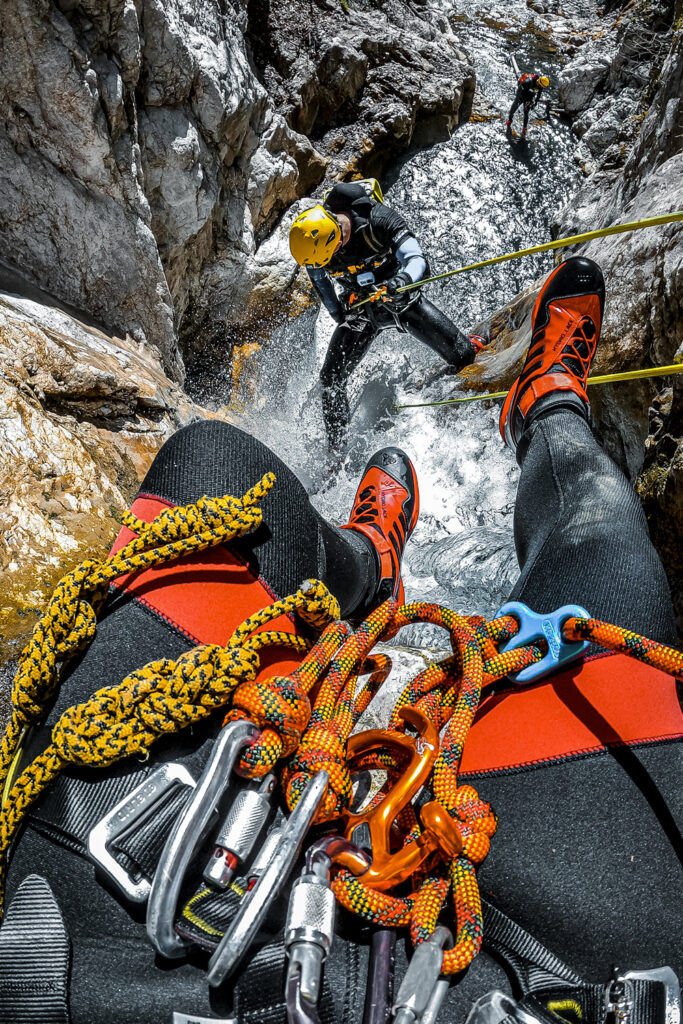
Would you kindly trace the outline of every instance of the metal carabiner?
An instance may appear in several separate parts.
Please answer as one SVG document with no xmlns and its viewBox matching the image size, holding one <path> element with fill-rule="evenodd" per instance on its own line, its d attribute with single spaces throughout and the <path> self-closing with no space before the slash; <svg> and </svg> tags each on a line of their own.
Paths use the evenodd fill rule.
<svg viewBox="0 0 683 1024">
<path fill-rule="evenodd" d="M 242 749 L 258 736 L 259 730 L 251 721 L 239 720 L 228 724 L 222 729 L 215 742 L 209 759 L 190 799 L 183 810 L 166 842 L 154 876 L 148 902 L 146 924 L 148 937 L 157 951 L 165 957 L 173 959 L 183 956 L 189 945 L 173 929 L 183 878 L 197 848 L 203 837 L 208 823 L 230 779 L 233 767 Z"/>
<path fill-rule="evenodd" d="M 427 940 L 417 946 L 398 991 L 392 1010 L 394 1024 L 426 1024 L 435 1020 L 449 987 L 450 981 L 446 978 L 440 978 L 443 961 L 443 949 L 452 947 L 453 943 L 452 933 L 446 927 L 438 926 Z"/>
<path fill-rule="evenodd" d="M 508 1024 L 541 1024 L 537 1016 L 524 1009 L 508 994 L 496 989 L 489 992 L 479 998 L 472 1006 L 464 1024 L 503 1024 L 504 1020 Z"/>
<path fill-rule="evenodd" d="M 271 859 L 248 894 L 244 897 L 237 913 L 209 961 L 208 980 L 212 987 L 218 986 L 234 971 L 242 957 L 253 943 L 269 908 L 284 886 L 298 856 L 305 836 L 323 799 L 329 779 L 328 773 L 321 770 L 308 783 L 282 830 L 279 843 Z"/>
<path fill-rule="evenodd" d="M 318 1009 L 323 964 L 330 950 L 334 935 L 336 903 L 330 884 L 330 871 L 332 863 L 342 853 L 357 859 L 357 869 L 361 871 L 369 865 L 369 858 L 352 844 L 340 837 L 325 837 L 312 845 L 307 852 L 304 870 L 292 887 L 289 903 L 284 942 L 289 962 L 287 972 L 285 993 L 289 1024 L 319 1024 Z"/>
<path fill-rule="evenodd" d="M 353 761 L 374 751 L 391 748 L 411 756 L 407 768 L 378 805 L 359 813 L 345 812 L 343 816 L 345 837 L 360 846 L 359 830 L 369 831 L 373 864 L 360 876 L 365 884 L 379 891 L 386 891 L 411 877 L 433 853 L 438 852 L 452 859 L 462 848 L 462 839 L 454 821 L 437 801 L 430 801 L 419 811 L 424 831 L 415 841 L 392 853 L 391 828 L 399 812 L 406 807 L 428 779 L 439 751 L 439 730 L 423 713 L 412 707 L 402 707 L 397 714 L 417 730 L 418 738 L 383 730 L 372 730 L 352 736 L 348 742 L 348 760 L 352 767 Z M 342 855 L 337 860 L 356 874 L 353 864 Z"/>
<path fill-rule="evenodd" d="M 211 886 L 219 890 L 226 889 L 239 863 L 244 862 L 252 851 L 270 811 L 270 800 L 277 781 L 274 774 L 268 774 L 260 782 L 256 789 L 243 788 L 237 795 L 226 817 L 217 837 L 214 851 L 204 871 L 204 880 Z"/>
</svg>

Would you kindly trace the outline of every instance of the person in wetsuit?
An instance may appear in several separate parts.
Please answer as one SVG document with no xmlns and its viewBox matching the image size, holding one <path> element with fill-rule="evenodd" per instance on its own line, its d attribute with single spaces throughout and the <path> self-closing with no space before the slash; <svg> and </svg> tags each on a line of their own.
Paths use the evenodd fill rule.
<svg viewBox="0 0 683 1024">
<path fill-rule="evenodd" d="M 544 75 L 525 73 L 519 78 L 516 93 L 506 121 L 506 128 L 511 129 L 512 120 L 518 108 L 523 104 L 523 127 L 522 136 L 525 137 L 527 133 L 529 113 L 537 104 L 545 88 L 549 87 L 549 78 Z"/>
<path fill-rule="evenodd" d="M 526 1005 L 523 1021 L 602 1023 L 610 1018 L 595 985 L 576 988 L 576 978 L 606 983 L 615 962 L 622 969 L 683 968 L 680 928 L 682 892 L 680 775 L 683 722 L 673 677 L 644 663 L 593 647 L 579 662 L 529 686 L 499 684 L 483 700 L 464 747 L 459 781 L 473 784 L 498 813 L 499 827 L 478 876 L 482 897 L 532 936 L 512 964 L 487 924 L 483 950 L 451 986 L 438 1019 L 446 1024 L 465 1021 L 472 1003 L 494 987 L 518 998 L 524 958 L 538 941 L 547 948 L 532 977 L 535 984 L 553 983 L 549 1003 Z M 102 870 L 87 843 L 88 831 L 156 765 L 180 761 L 198 778 L 224 718 L 220 708 L 210 719 L 151 746 L 148 759 L 132 758 L 106 768 L 71 768 L 62 773 L 32 810 L 11 852 L 4 923 L 0 929 L 0 1020 L 92 1024 L 187 1024 L 196 1018 L 286 1024 L 281 905 L 231 982 L 211 991 L 206 980 L 206 950 L 214 949 L 240 899 L 239 888 L 211 895 L 201 881 L 202 857 L 182 894 L 175 929 L 192 938 L 187 955 L 172 961 L 156 956 L 146 937 L 143 904 L 133 904 Z M 398 449 L 382 449 L 367 464 L 346 529 L 322 520 L 294 473 L 261 442 L 223 421 L 198 421 L 178 431 L 158 453 L 133 507 L 138 518 L 149 519 L 160 509 L 196 501 L 203 495 L 241 494 L 268 470 L 276 472 L 277 486 L 263 501 L 263 526 L 239 540 L 125 578 L 112 587 L 89 649 L 68 665 L 49 716 L 25 742 L 19 769 L 44 748 L 57 718 L 64 710 L 155 658 L 177 658 L 197 641 L 223 643 L 244 615 L 292 591 L 306 577 L 319 576 L 340 600 L 342 615 L 360 619 L 387 594 L 399 595 L 400 557 L 418 515 L 417 479 L 409 458 Z M 677 630 L 668 586 L 635 491 L 592 434 L 586 381 L 603 317 L 604 285 L 598 266 L 588 259 L 571 258 L 550 274 L 533 309 L 531 342 L 526 362 L 503 407 L 500 431 L 522 467 L 513 521 L 520 576 L 510 596 L 540 613 L 578 602 L 594 616 L 673 646 Z M 340 916 L 338 933 L 325 964 L 319 1008 L 321 1024 L 361 1024 L 371 936 L 359 917 Z M 109 850 L 124 871 L 149 880 L 179 809 L 176 798 L 121 834 Z M 631 1024 L 677 1019 L 636 984 Z M 257 677 L 291 672 L 292 650 L 286 650 Z M 409 941 L 397 943 L 396 984 L 404 974 Z M 300 629 L 286 616 L 269 628 Z M 218 828 L 217 820 L 207 835 L 208 856 Z M 558 982 L 556 956 L 569 965 Z"/>
<path fill-rule="evenodd" d="M 332 188 L 322 204 L 305 211 L 294 220 L 290 233 L 290 248 L 298 264 L 304 265 L 328 312 L 336 324 L 321 372 L 323 415 L 331 449 L 337 449 L 345 433 L 350 417 L 346 383 L 380 330 L 393 327 L 410 333 L 458 370 L 472 362 L 485 343 L 481 337 L 465 334 L 417 289 L 403 293 L 398 290 L 427 276 L 428 267 L 420 244 L 400 214 L 375 199 L 362 183 L 341 183 Z M 353 303 L 377 290 L 380 285 L 387 289 L 382 302 L 368 303 L 355 312 Z"/>
</svg>

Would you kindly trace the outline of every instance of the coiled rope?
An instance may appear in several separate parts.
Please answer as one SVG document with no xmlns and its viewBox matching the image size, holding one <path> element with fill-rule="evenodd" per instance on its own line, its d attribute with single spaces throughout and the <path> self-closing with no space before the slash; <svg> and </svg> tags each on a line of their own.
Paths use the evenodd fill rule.
<svg viewBox="0 0 683 1024">
<path fill-rule="evenodd" d="M 19 776 L 6 794 L 0 813 L 0 909 L 2 901 L 7 850 L 28 809 L 68 765 L 105 767 L 125 757 L 146 752 L 161 735 L 173 733 L 203 719 L 228 702 L 236 687 L 254 680 L 260 665 L 258 651 L 274 644 L 305 653 L 312 644 L 300 635 L 278 630 L 255 632 L 280 616 L 296 612 L 316 630 L 339 617 L 339 604 L 319 580 L 306 581 L 296 593 L 276 602 L 249 617 L 237 628 L 226 645 L 199 645 L 175 660 L 161 659 L 136 670 L 117 685 L 98 690 L 89 700 L 67 709 L 53 726 L 50 744 Z M 106 599 L 109 582 L 121 576 L 170 561 L 244 535 L 262 524 L 262 511 L 255 504 L 274 486 L 275 476 L 271 472 L 239 499 L 229 495 L 219 498 L 203 498 L 194 504 L 164 510 L 149 524 L 126 512 L 122 522 L 138 535 L 105 562 L 86 560 L 61 580 L 21 656 L 11 693 L 12 714 L 0 746 L 0 789 L 4 789 L 9 769 L 26 729 L 40 720 L 59 683 L 59 665 L 89 644 L 95 635 L 97 614 Z"/>
</svg>

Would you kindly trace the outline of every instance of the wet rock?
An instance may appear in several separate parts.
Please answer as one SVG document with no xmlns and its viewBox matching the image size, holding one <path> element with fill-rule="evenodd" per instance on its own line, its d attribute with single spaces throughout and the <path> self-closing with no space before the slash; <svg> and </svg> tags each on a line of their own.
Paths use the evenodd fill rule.
<svg viewBox="0 0 683 1024">
<path fill-rule="evenodd" d="M 424 3 L 419 10 L 392 0 L 371 11 L 324 0 L 278 0 L 224 5 L 215 0 L 60 0 L 21 0 L 3 10 L 0 140 L 0 231 L 4 250 L 28 280 L 94 317 L 108 331 L 151 343 L 161 352 L 166 370 L 175 380 L 183 377 L 182 352 L 191 360 L 219 336 L 228 362 L 231 348 L 263 328 L 249 295 L 263 284 L 259 249 L 288 207 L 327 178 L 376 171 L 401 148 L 447 134 L 456 125 L 463 97 L 473 90 L 472 73 L 438 4 Z M 269 275 L 273 290 L 267 309 L 277 309 L 291 274 Z M 233 302 L 223 301 L 230 286 Z M 263 258 L 272 263 L 272 246 Z"/>
<path fill-rule="evenodd" d="M 0 221 L 3 250 L 33 280 L 93 314 L 109 328 L 153 343 L 163 355 L 169 373 L 179 374 L 170 297 L 150 224 L 149 208 L 139 181 L 139 157 L 132 132 L 123 137 L 123 81 L 113 61 L 108 61 L 102 93 L 97 69 L 68 19 L 48 0 L 20 0 L 3 8 L 0 84 L 3 114 L 0 123 Z M 128 9 L 128 23 L 119 3 L 117 39 L 125 43 L 134 8 Z M 135 79 L 135 55 L 129 47 L 124 55 L 127 77 Z"/>
<path fill-rule="evenodd" d="M 661 554 L 666 567 L 676 608 L 679 631 L 683 636 L 683 553 L 680 542 L 683 519 L 683 385 L 678 377 L 673 386 L 662 389 L 653 402 L 649 417 L 649 434 L 645 448 L 645 460 L 637 488 L 647 516 L 653 541 Z"/>
<path fill-rule="evenodd" d="M 596 92 L 605 83 L 610 67 L 610 62 L 607 56 L 595 54 L 582 50 L 576 58 L 562 70 L 558 78 L 558 94 L 561 105 L 568 114 L 576 114 L 584 110 L 588 107 Z"/>
<path fill-rule="evenodd" d="M 85 557 L 104 557 L 119 527 L 121 509 L 127 507 L 159 446 L 176 428 L 206 413 L 189 402 L 178 386 L 165 375 L 157 351 L 128 337 L 112 337 L 80 322 L 62 310 L 31 299 L 3 292 L 0 296 L 0 512 L 0 632 L 3 638 L 2 659 L 8 659 L 21 647 L 57 580 Z"/>
</svg>

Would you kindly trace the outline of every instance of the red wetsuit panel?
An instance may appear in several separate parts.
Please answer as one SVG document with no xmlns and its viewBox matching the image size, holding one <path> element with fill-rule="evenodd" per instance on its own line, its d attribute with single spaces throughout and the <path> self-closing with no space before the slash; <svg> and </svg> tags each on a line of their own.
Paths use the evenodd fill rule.
<svg viewBox="0 0 683 1024">
<path fill-rule="evenodd" d="M 171 563 L 119 578 L 114 584 L 154 611 L 186 635 L 191 645 L 199 643 L 224 645 L 237 627 L 249 616 L 278 599 L 262 578 L 256 577 L 247 565 L 226 545 L 218 545 L 204 551 L 185 556 Z M 290 650 L 274 647 L 261 651 L 261 669 L 258 677 L 289 673 L 301 662 Z M 136 499 L 131 510 L 137 518 L 149 522 L 165 508 L 172 507 L 171 503 L 155 497 L 143 496 Z M 294 621 L 284 614 L 261 628 L 296 633 Z M 123 526 L 112 548 L 113 554 L 136 536 Z"/>
<path fill-rule="evenodd" d="M 461 767 L 461 774 L 475 774 L 536 765 L 605 750 L 611 747 L 658 741 L 683 737 L 683 714 L 677 698 L 675 678 L 625 655 L 614 654 L 582 662 L 533 686 L 491 696 L 482 703 L 466 741 Z"/>
</svg>

